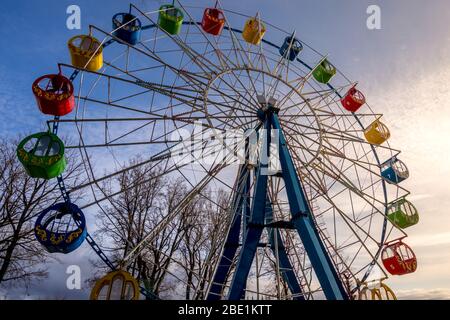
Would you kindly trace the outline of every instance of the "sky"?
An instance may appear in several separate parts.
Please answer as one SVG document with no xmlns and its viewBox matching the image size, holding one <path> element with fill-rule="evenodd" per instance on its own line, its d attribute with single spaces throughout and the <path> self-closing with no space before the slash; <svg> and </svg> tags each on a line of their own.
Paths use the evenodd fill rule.
<svg viewBox="0 0 450 320">
<path fill-rule="evenodd" d="M 304 0 L 300 1 L 290 0 L 224 0 L 221 4 L 228 9 L 249 14 L 259 11 L 265 20 L 286 30 L 296 30 L 298 37 L 320 51 L 329 54 L 334 63 L 350 78 L 358 82 L 372 108 L 384 114 L 384 121 L 392 131 L 391 144 L 402 150 L 402 159 L 408 166 L 412 176 L 402 185 L 412 192 L 410 199 L 421 212 L 421 222 L 409 230 L 408 243 L 417 254 L 419 267 L 416 273 L 403 277 L 390 277 L 389 284 L 401 298 L 450 298 L 450 216 L 447 211 L 450 206 L 450 167 L 447 162 L 450 157 L 450 89 L 448 85 L 450 78 L 450 31 L 447 24 L 450 19 L 450 5 L 447 0 Z M 45 118 L 38 110 L 31 92 L 31 82 L 40 75 L 56 71 L 56 62 L 69 62 L 66 44 L 69 37 L 79 34 L 81 30 L 67 30 L 66 25 L 66 8 L 73 3 L 81 7 L 82 31 L 86 31 L 90 23 L 109 31 L 112 14 L 126 10 L 129 2 L 114 0 L 47 0 L 43 1 L 3 0 L 0 15 L 0 109 L 3 120 L 0 124 L 0 136 L 16 137 L 30 132 L 30 128 L 42 129 Z M 60 262 L 50 264 L 51 278 L 32 286 L 25 292 L 19 288 L 12 294 L 27 297 L 42 297 L 43 291 L 51 298 L 66 294 L 68 298 L 82 298 L 86 293 L 86 288 L 80 292 L 66 292 L 65 286 L 65 266 L 76 263 L 87 269 L 88 260 L 93 254 L 84 245 L 76 256 L 72 255 L 61 257 Z M 374 4 L 381 8 L 381 30 L 369 30 L 366 25 L 367 7 Z M 160 1 L 136 0 L 135 4 L 146 9 L 159 7 Z M 183 4 L 190 3 L 212 5 L 213 1 L 187 1 Z"/>
</svg>

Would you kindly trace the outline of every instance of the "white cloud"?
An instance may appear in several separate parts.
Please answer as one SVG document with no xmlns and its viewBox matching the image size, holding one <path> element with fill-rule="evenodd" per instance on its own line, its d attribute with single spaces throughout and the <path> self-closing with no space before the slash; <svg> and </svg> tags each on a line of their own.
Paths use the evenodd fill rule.
<svg viewBox="0 0 450 320">
<path fill-rule="evenodd" d="M 399 300 L 450 300 L 450 288 L 437 288 L 435 289 L 421 289 L 401 290 L 397 291 L 396 295 Z"/>
<path fill-rule="evenodd" d="M 432 246 L 434 247 L 446 245 L 450 244 L 450 232 L 446 232 L 442 233 L 436 233 L 438 234 L 428 233 L 419 235 L 415 235 L 411 237 L 408 239 L 408 243 L 416 248 L 422 246 Z"/>
</svg>

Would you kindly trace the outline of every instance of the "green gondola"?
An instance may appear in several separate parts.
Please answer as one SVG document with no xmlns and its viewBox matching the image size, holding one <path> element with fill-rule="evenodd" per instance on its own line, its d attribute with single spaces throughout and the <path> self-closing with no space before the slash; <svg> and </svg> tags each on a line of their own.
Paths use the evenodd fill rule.
<svg viewBox="0 0 450 320">
<path fill-rule="evenodd" d="M 172 35 L 179 34 L 183 22 L 184 16 L 181 10 L 170 4 L 166 4 L 161 6 L 159 10 L 160 10 L 158 19 L 158 23 L 159 27 L 167 32 Z"/>
<path fill-rule="evenodd" d="M 20 142 L 17 148 L 17 157 L 24 167 L 28 175 L 34 178 L 53 179 L 62 173 L 66 166 L 66 161 L 64 157 L 64 144 L 56 135 L 49 132 L 41 132 L 28 136 Z"/>
<path fill-rule="evenodd" d="M 418 223 L 419 221 L 419 216 L 418 211 L 414 205 L 410 202 L 404 198 L 395 201 L 389 205 L 388 209 L 388 213 L 387 217 L 393 224 L 402 229 L 410 227 Z"/>
<path fill-rule="evenodd" d="M 313 73 L 314 78 L 320 83 L 327 84 L 336 73 L 337 71 L 335 67 L 329 62 L 325 59 L 314 69 L 312 75 Z"/>
</svg>

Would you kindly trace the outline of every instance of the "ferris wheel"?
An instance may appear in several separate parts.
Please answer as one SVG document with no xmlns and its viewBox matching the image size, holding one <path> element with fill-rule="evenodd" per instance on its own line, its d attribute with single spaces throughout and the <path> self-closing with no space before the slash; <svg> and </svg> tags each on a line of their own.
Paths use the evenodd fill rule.
<svg viewBox="0 0 450 320">
<path fill-rule="evenodd" d="M 207 300 L 230 299 L 395 299 L 395 295 L 385 282 L 389 275 L 404 275 L 416 271 L 417 259 L 405 240 L 405 229 L 419 223 L 418 210 L 407 199 L 409 192 L 400 185 L 410 175 L 398 151 L 389 145 L 390 133 L 377 108 L 372 109 L 357 86 L 332 64 L 332 60 L 301 40 L 302 31 L 285 31 L 264 20 L 260 13 L 250 16 L 224 8 L 218 3 L 207 9 L 173 2 L 146 13 L 132 4 L 126 12 L 112 16 L 112 31 L 90 25 L 89 34 L 72 37 L 68 42 L 71 64 L 59 63 L 59 73 L 42 76 L 33 83 L 33 91 L 41 112 L 55 117 L 48 121 L 49 131 L 30 135 L 19 144 L 17 153 L 28 174 L 35 178 L 57 179 L 64 201 L 43 211 L 36 222 L 36 237 L 49 252 L 68 253 L 74 251 L 86 240 L 111 270 L 92 290 L 92 299 L 139 299 L 139 290 L 148 297 L 159 298 L 133 276 L 133 263 L 159 233 L 171 231 L 172 223 L 199 196 L 226 213 L 217 231 L 220 247 L 203 253 L 205 265 L 212 267 L 208 273 L 203 267 L 190 270 L 203 285 L 190 284 Z M 158 168 L 158 176 L 181 181 L 189 187 L 187 193 L 151 227 L 140 240 L 128 248 L 119 262 L 113 263 L 88 232 L 89 226 L 83 213 L 95 206 L 106 216 L 114 213 L 103 209 L 115 205 L 115 199 L 128 190 L 154 179 L 148 168 Z M 87 182 L 69 189 L 64 186 L 65 152 L 75 148 L 83 162 Z M 136 168 L 144 168 L 140 177 L 117 184 L 117 177 Z M 79 190 L 90 191 L 83 203 L 71 203 L 70 194 Z M 167 267 L 168 272 L 180 282 L 186 282 L 174 268 Z M 217 195 L 222 189 L 228 200 L 218 204 Z M 73 143 L 65 145 L 58 136 L 68 136 Z M 180 263 L 177 254 L 170 257 L 172 266 Z"/>
</svg>

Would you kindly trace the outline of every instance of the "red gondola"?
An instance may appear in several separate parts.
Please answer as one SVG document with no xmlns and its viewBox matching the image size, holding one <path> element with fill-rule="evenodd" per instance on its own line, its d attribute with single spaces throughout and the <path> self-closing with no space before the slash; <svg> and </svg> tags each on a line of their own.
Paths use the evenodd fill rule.
<svg viewBox="0 0 450 320">
<path fill-rule="evenodd" d="M 224 15 L 222 11 L 216 8 L 206 8 L 203 15 L 202 23 L 201 25 L 204 31 L 210 34 L 215 35 L 219 35 L 222 31 L 225 23 L 225 19 Z"/>
<path fill-rule="evenodd" d="M 50 75 L 45 75 L 35 80 L 32 86 L 33 93 L 35 97 L 40 110 L 45 114 L 57 116 L 63 116 L 71 112 L 74 108 L 75 102 L 73 94 L 74 90 L 72 82 L 68 79 L 60 74 L 48 74 Z"/>
<path fill-rule="evenodd" d="M 356 89 L 356 86 L 353 86 L 347 93 L 343 99 L 341 101 L 342 104 L 345 109 L 351 112 L 355 112 L 366 102 L 365 97 L 362 93 L 362 92 Z"/>
<path fill-rule="evenodd" d="M 409 246 L 402 242 L 402 238 L 389 243 L 387 243 L 382 253 L 382 261 L 384 266 L 389 273 L 393 275 L 402 275 L 415 272 L 417 268 L 417 259 L 413 251 Z"/>
</svg>

